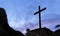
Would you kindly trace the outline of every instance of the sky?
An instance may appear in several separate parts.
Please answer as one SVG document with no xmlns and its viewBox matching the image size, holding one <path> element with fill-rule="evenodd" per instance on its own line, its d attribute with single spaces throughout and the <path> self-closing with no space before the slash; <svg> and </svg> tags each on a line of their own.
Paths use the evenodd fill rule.
<svg viewBox="0 0 60 36">
<path fill-rule="evenodd" d="M 36 15 L 33 14 L 38 11 L 38 6 L 42 7 L 41 8 L 41 9 L 45 7 L 47 8 L 47 9 L 41 12 L 41 17 L 42 25 L 40 26 L 45 27 L 51 29 L 53 31 L 57 30 L 55 28 L 55 26 L 59 24 L 60 26 L 60 9 L 59 11 L 60 7 L 60 4 L 59 6 L 60 2 L 59 3 L 60 0 L 0 0 L 0 7 L 3 7 L 6 11 L 8 18 L 7 16 L 8 20 L 9 26 L 13 28 L 13 29 L 21 32 L 25 34 L 26 33 L 26 29 L 28 29 L 28 28 L 32 30 L 32 29 L 36 29 L 39 28 L 39 24 L 38 21 L 39 23 L 38 18 L 38 14 Z"/>
</svg>

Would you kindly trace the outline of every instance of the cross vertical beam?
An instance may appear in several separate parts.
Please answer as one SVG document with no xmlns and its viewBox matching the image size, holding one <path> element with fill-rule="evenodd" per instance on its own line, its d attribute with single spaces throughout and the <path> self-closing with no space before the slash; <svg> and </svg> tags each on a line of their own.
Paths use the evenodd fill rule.
<svg viewBox="0 0 60 36">
<path fill-rule="evenodd" d="M 40 6 L 38 7 L 39 9 L 38 13 L 39 11 L 39 26 L 41 29 L 41 17 Z"/>
<path fill-rule="evenodd" d="M 35 13 L 33 14 L 35 15 L 39 13 L 39 28 L 41 28 L 41 12 L 47 9 L 45 8 L 41 9 L 40 6 L 38 8 L 40 9 Z"/>
</svg>

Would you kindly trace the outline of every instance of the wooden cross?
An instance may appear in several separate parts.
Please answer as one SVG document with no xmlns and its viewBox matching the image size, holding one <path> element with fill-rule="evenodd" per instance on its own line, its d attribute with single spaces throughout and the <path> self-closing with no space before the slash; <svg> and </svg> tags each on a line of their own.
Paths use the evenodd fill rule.
<svg viewBox="0 0 60 36">
<path fill-rule="evenodd" d="M 35 13 L 33 14 L 35 15 L 39 13 L 39 28 L 41 28 L 41 12 L 47 9 L 46 8 L 46 7 L 42 9 L 41 10 L 40 5 L 38 8 L 40 9 Z"/>
</svg>

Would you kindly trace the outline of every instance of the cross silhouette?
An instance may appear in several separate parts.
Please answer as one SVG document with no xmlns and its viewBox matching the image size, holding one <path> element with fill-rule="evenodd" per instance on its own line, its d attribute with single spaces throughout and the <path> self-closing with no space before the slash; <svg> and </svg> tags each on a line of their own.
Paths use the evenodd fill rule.
<svg viewBox="0 0 60 36">
<path fill-rule="evenodd" d="M 42 9 L 41 10 L 40 5 L 38 8 L 40 9 L 35 13 L 33 14 L 35 15 L 39 13 L 39 28 L 41 28 L 41 12 L 47 9 L 46 8 L 46 7 Z"/>
</svg>

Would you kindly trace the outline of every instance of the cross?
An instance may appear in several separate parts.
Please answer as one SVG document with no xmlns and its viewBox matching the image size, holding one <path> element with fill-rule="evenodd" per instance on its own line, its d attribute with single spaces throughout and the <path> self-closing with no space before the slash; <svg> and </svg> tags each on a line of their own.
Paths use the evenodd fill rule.
<svg viewBox="0 0 60 36">
<path fill-rule="evenodd" d="M 39 13 L 39 28 L 41 28 L 41 12 L 47 9 L 46 8 L 46 7 L 42 9 L 41 10 L 40 5 L 38 8 L 40 9 L 35 13 L 33 14 L 35 15 Z"/>
</svg>

